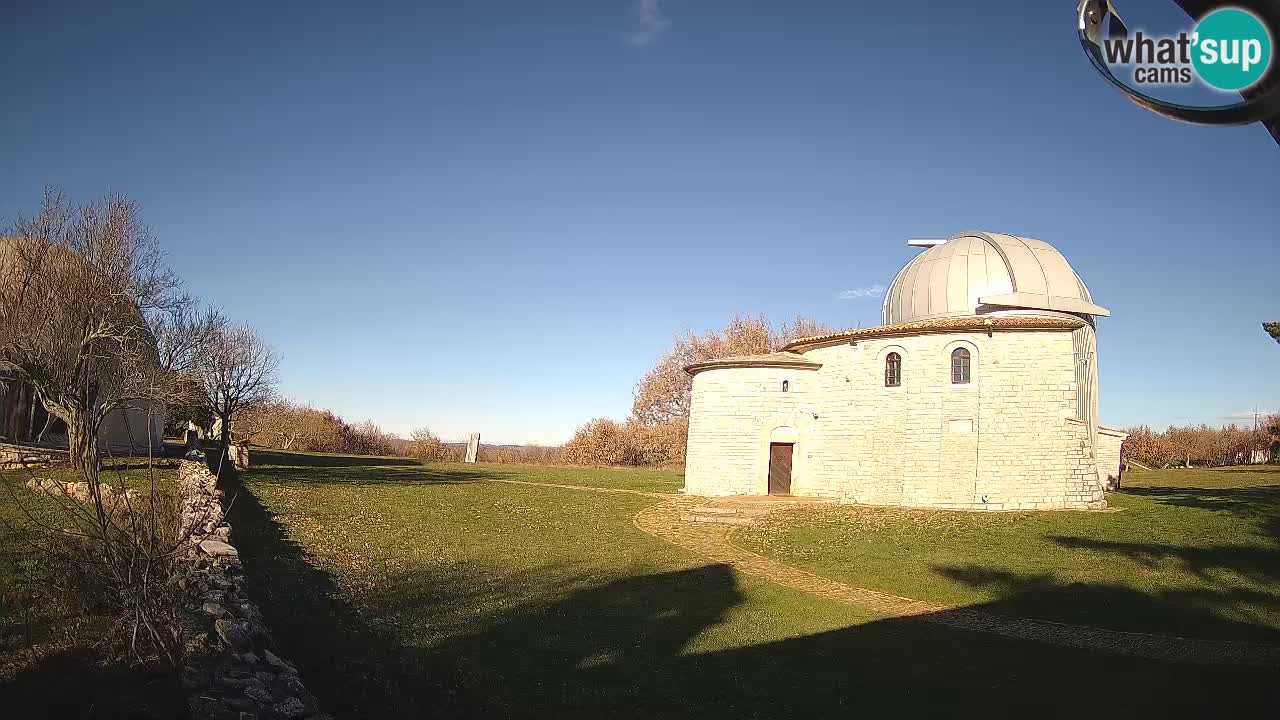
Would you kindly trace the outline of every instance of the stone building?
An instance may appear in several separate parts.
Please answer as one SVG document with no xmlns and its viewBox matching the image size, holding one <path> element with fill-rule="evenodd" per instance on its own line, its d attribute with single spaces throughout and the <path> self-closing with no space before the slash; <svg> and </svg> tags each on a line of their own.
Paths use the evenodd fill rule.
<svg viewBox="0 0 1280 720">
<path fill-rule="evenodd" d="M 986 510 L 1104 508 L 1104 488 L 1118 481 L 1123 432 L 1099 426 L 1095 319 L 1110 312 L 1095 304 L 1085 284 L 1055 248 L 1039 240 L 974 231 L 943 240 L 912 243 L 928 247 L 898 272 L 883 300 L 883 325 L 791 341 L 781 352 L 704 361 L 685 368 L 693 377 L 685 492 L 696 495 L 783 494 L 832 497 L 856 503 Z"/>
</svg>

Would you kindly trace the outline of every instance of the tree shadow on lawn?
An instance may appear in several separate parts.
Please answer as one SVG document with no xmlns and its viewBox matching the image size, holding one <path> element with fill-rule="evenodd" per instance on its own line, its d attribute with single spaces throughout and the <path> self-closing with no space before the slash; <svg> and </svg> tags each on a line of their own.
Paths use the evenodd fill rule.
<svg viewBox="0 0 1280 720">
<path fill-rule="evenodd" d="M 92 718 L 96 720 L 167 720 L 186 716 L 186 700 L 175 673 L 150 673 L 118 665 L 106 665 L 88 650 L 59 652 L 41 657 L 39 661 L 21 671 L 9 682 L 0 682 L 0 711 L 7 718 Z"/>
<path fill-rule="evenodd" d="M 1280 563 L 1280 484 L 1248 487 L 1218 488 L 1175 487 L 1159 486 L 1123 489 L 1123 493 L 1150 498 L 1159 504 L 1179 507 L 1200 509 L 1228 514 L 1248 520 L 1252 520 L 1265 535 L 1270 538 L 1275 549 L 1270 567 L 1274 569 L 1276 563 Z M 1246 472 L 1246 469 L 1228 468 L 1218 472 Z M 1256 471 L 1247 471 L 1256 475 Z"/>
<path fill-rule="evenodd" d="M 252 493 L 241 491 L 231 517 L 253 598 L 260 603 L 283 655 L 299 664 L 305 683 L 337 717 L 704 717 L 832 716 L 879 708 L 896 714 L 1020 708 L 1056 715 L 1079 712 L 1204 714 L 1228 707 L 1266 707 L 1278 699 L 1273 670 L 1163 663 L 1035 643 L 940 626 L 920 617 L 887 619 L 781 641 L 698 654 L 684 653 L 689 640 L 725 621 L 746 599 L 731 568 L 721 564 L 593 581 L 570 577 L 567 591 L 536 600 L 548 579 L 539 574 L 512 576 L 497 567 L 453 566 L 394 576 L 371 602 L 353 605 L 328 573 L 314 566 Z M 1035 578 L 1006 578 L 999 599 L 973 608 L 998 613 L 1024 607 L 1027 593 L 1049 593 L 1058 604 L 1076 602 L 1082 588 L 1048 587 Z M 1097 603 L 1127 599 L 1128 589 L 1090 587 Z M 431 647 L 411 639 L 421 628 L 449 628 Z M 776 606 L 779 612 L 802 612 L 811 598 Z M 472 606 L 478 611 L 462 623 L 449 615 Z M 547 567 L 548 577 L 563 578 L 564 568 Z"/>
<path fill-rule="evenodd" d="M 934 572 L 958 582 L 993 593 L 998 599 L 982 607 L 986 611 L 1014 618 L 1022 617 L 1133 632 L 1169 635 L 1171 627 L 1184 629 L 1171 634 L 1186 637 L 1280 644 L 1280 628 L 1238 619 L 1257 616 L 1259 610 L 1267 610 L 1273 617 L 1280 612 L 1280 599 L 1276 595 L 1215 582 L 1214 587 L 1159 589 L 1143 592 L 1127 586 L 1107 583 L 1059 582 L 1049 574 L 1021 574 L 974 565 L 932 567 Z"/>
<path fill-rule="evenodd" d="M 469 470 L 415 464 L 396 463 L 387 465 L 327 466 L 312 466 L 254 465 L 247 473 L 255 477 L 270 480 L 306 483 L 329 483 L 352 486 L 433 484 L 463 484 L 510 477 L 510 472 L 495 469 Z"/>
<path fill-rule="evenodd" d="M 328 455 L 288 452 L 255 448 L 250 451 L 253 465 L 267 465 L 287 467 L 317 467 L 340 468 L 375 466 L 423 466 L 417 459 L 372 456 Z"/>
</svg>

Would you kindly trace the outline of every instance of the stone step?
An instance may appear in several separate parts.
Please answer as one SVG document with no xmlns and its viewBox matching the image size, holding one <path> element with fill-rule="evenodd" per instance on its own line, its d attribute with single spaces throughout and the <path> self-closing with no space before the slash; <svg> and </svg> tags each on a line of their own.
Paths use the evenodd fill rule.
<svg viewBox="0 0 1280 720">
<path fill-rule="evenodd" d="M 750 517 L 730 515 L 703 514 L 694 512 L 680 516 L 680 521 L 740 526 L 754 525 L 755 521 Z"/>
<path fill-rule="evenodd" d="M 769 514 L 773 508 L 766 507 L 745 505 L 741 506 L 736 506 L 729 505 L 725 506 L 700 506 L 695 508 L 690 512 L 719 515 L 734 516 L 745 516 L 760 517 Z"/>
</svg>

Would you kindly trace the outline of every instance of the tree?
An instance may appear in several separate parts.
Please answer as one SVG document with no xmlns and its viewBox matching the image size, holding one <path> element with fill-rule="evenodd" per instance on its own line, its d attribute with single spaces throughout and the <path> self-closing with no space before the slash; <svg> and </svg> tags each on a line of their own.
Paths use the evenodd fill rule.
<svg viewBox="0 0 1280 720">
<path fill-rule="evenodd" d="M 87 481 L 96 489 L 99 463 L 98 433 L 105 416 L 130 401 L 168 399 L 172 376 L 161 367 L 155 339 L 163 318 L 186 304 L 177 279 L 163 262 L 161 251 L 142 220 L 140 205 L 123 195 L 110 194 L 83 206 L 74 206 L 59 189 L 49 188 L 44 193 L 39 211 L 33 217 L 20 216 L 0 246 L 0 370 L 31 385 L 48 412 L 66 422 L 72 466 L 87 472 Z"/>
<path fill-rule="evenodd" d="M 211 333 L 194 358 L 191 374 L 202 401 L 221 425 L 219 439 L 225 453 L 231 440 L 231 424 L 242 414 L 263 406 L 273 399 L 279 360 L 274 352 L 252 327 L 246 324 L 229 324 L 221 326 Z"/>
<path fill-rule="evenodd" d="M 701 335 L 688 331 L 675 337 L 672 348 L 642 378 L 635 390 L 632 415 L 638 422 L 651 425 L 689 416 L 692 381 L 683 368 L 693 363 L 733 356 L 763 354 L 780 350 L 786 343 L 798 337 L 819 335 L 831 332 L 830 328 L 812 319 L 799 316 L 775 332 L 765 316 L 736 315 L 720 332 L 709 332 Z"/>
<path fill-rule="evenodd" d="M 1263 322 L 1262 324 L 1265 331 L 1278 343 L 1280 343 L 1280 321 L 1274 322 Z"/>
<path fill-rule="evenodd" d="M 71 584 L 86 599 L 116 608 L 120 615 L 114 625 L 125 633 L 132 657 L 143 662 L 155 651 L 171 666 L 177 664 L 182 648 L 175 591 L 176 557 L 186 549 L 187 538 L 178 534 L 177 507 L 167 506 L 153 473 L 146 496 L 127 486 L 122 472 L 115 487 L 104 485 L 98 441 L 100 427 L 109 413 L 137 401 L 160 403 L 172 400 L 179 361 L 188 356 L 169 319 L 190 305 L 142 219 L 140 206 L 123 195 L 111 194 L 83 206 L 72 205 L 59 189 L 47 189 L 35 216 L 20 216 L 6 238 L 0 239 L 0 370 L 9 380 L 28 383 L 49 413 L 67 424 L 70 463 L 86 481 L 87 496 L 74 494 L 69 483 L 32 478 L 37 487 L 50 488 L 64 513 L 56 524 L 34 523 L 44 536 L 30 541 L 47 563 L 66 563 L 84 582 Z"/>
<path fill-rule="evenodd" d="M 821 336 L 833 333 L 834 329 L 814 319 L 803 316 L 796 316 L 792 321 L 783 323 L 774 339 L 774 351 L 779 351 L 788 343 L 801 338 Z"/>
</svg>

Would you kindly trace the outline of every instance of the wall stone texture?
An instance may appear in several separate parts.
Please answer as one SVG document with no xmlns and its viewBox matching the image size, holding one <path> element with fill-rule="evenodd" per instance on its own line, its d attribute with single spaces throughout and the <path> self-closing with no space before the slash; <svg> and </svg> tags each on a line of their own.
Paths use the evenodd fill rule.
<svg viewBox="0 0 1280 720">
<path fill-rule="evenodd" d="M 694 374 L 685 491 L 695 495 L 766 494 L 769 442 L 794 442 L 792 495 L 835 497 L 853 503 L 984 510 L 1091 509 L 1106 507 L 1097 461 L 1113 462 L 1111 456 L 1095 459 L 1087 425 L 1077 421 L 1077 380 L 1071 332 L 1055 330 L 941 333 L 862 339 L 807 350 L 804 357 L 822 364 L 818 369 L 736 367 L 705 370 Z M 959 346 L 971 353 L 971 383 L 951 384 L 950 353 Z M 892 351 L 902 356 L 900 387 L 884 387 L 885 357 Z"/>
<path fill-rule="evenodd" d="M 295 667 L 277 655 L 261 612 L 245 593 L 243 571 L 236 548 L 230 543 L 231 529 L 224 517 L 223 495 L 201 452 L 189 452 L 179 464 L 178 481 L 182 533 L 190 545 L 184 557 L 184 568 L 178 580 L 183 600 L 182 610 L 187 661 L 182 680 L 193 720 L 245 720 L 329 718 L 320 711 L 318 701 L 304 686 Z"/>
</svg>

